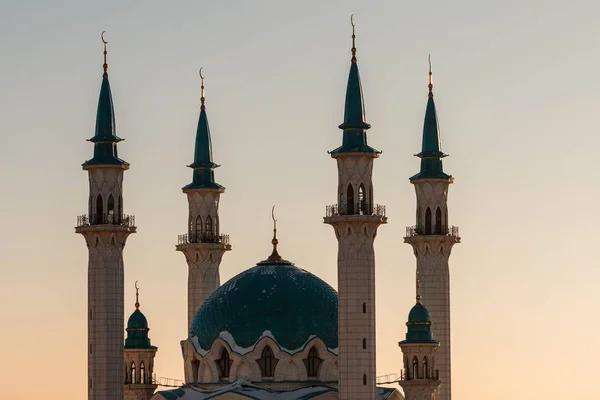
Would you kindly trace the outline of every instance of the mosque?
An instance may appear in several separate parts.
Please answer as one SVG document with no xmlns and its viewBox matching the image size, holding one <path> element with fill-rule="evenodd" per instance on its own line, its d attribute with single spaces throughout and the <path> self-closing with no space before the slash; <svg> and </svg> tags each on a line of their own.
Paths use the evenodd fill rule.
<svg viewBox="0 0 600 400">
<path fill-rule="evenodd" d="M 372 177 L 373 163 L 382 153 L 367 144 L 367 124 L 356 50 L 353 24 L 350 72 L 347 85 L 341 145 L 328 153 L 336 162 L 339 174 L 335 204 L 326 207 L 324 223 L 331 225 L 338 243 L 338 291 L 316 276 L 279 255 L 275 217 L 270 256 L 221 285 L 218 271 L 224 254 L 232 249 L 228 236 L 220 231 L 219 199 L 226 189 L 215 181 L 213 154 L 202 80 L 201 108 L 195 141 L 192 182 L 183 188 L 190 208 L 186 234 L 179 236 L 176 250 L 184 254 L 188 269 L 188 337 L 181 342 L 186 384 L 174 390 L 158 391 L 153 371 L 157 348 L 150 343 L 148 322 L 136 297 L 135 311 L 129 316 L 124 339 L 124 266 L 122 254 L 128 236 L 136 232 L 135 217 L 123 213 L 123 175 L 130 165 L 118 155 L 113 102 L 108 76 L 107 51 L 104 39 L 104 69 L 96 120 L 93 157 L 82 165 L 89 177 L 88 214 L 79 217 L 75 231 L 84 236 L 89 251 L 88 286 L 88 400 L 218 400 L 241 399 L 270 400 L 282 399 L 399 400 L 451 400 L 449 274 L 448 261 L 453 244 L 461 242 L 458 229 L 448 224 L 447 193 L 453 178 L 443 171 L 437 116 L 434 102 L 431 68 L 420 158 L 420 171 L 409 179 L 417 194 L 416 225 L 406 228 L 404 241 L 412 246 L 416 259 L 416 303 L 409 312 L 405 339 L 399 342 L 403 355 L 399 388 L 376 387 L 375 290 L 374 240 L 379 226 L 387 223 L 385 207 L 374 202 Z"/>
</svg>

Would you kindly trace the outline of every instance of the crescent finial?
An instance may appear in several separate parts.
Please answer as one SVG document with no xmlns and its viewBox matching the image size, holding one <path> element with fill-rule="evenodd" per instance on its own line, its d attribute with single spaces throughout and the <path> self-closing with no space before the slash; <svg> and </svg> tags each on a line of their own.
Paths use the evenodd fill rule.
<svg viewBox="0 0 600 400">
<path fill-rule="evenodd" d="M 276 224 L 277 220 L 275 217 L 274 213 L 275 205 L 272 208 L 272 219 L 275 224 Z"/>
<path fill-rule="evenodd" d="M 202 66 L 199 70 L 199 75 L 201 79 L 201 109 L 204 110 L 205 108 L 205 101 L 204 82 L 204 76 L 202 75 L 202 71 L 203 67 Z"/>
<path fill-rule="evenodd" d="M 351 24 L 354 29 L 355 25 L 353 21 L 353 15 L 355 14 L 351 14 Z"/>
<path fill-rule="evenodd" d="M 135 281 L 135 285 L 134 286 L 136 290 L 136 301 L 135 305 L 136 309 L 139 309 L 140 304 L 139 303 L 139 291 L 138 284 L 137 286 L 138 281 Z"/>
<path fill-rule="evenodd" d="M 351 15 L 352 35 L 352 50 L 351 48 L 352 53 L 352 57 L 351 61 L 352 63 L 356 63 L 356 56 L 355 33 L 355 25 L 353 20 L 353 16 L 354 14 Z"/>
<path fill-rule="evenodd" d="M 104 44 L 105 44 L 109 43 L 104 39 L 104 35 L 106 31 L 103 31 L 101 34 L 101 39 Z"/>
<path fill-rule="evenodd" d="M 432 70 L 431 55 L 430 53 L 428 57 L 429 67 L 429 85 L 428 83 L 429 92 L 428 97 L 433 97 L 433 83 Z"/>
<path fill-rule="evenodd" d="M 199 75 L 201 79 L 205 79 L 204 78 L 202 74 L 202 71 L 203 67 L 202 66 L 199 70 Z"/>
</svg>

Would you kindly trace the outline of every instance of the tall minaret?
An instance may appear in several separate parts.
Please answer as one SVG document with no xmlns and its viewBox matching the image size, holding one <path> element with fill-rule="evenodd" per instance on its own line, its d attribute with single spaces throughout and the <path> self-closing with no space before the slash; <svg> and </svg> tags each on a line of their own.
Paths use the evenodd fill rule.
<svg viewBox="0 0 600 400">
<path fill-rule="evenodd" d="M 152 346 L 148 334 L 149 329 L 147 320 L 143 313 L 139 310 L 139 292 L 136 281 L 136 297 L 135 310 L 130 317 L 127 324 L 127 337 L 125 341 L 124 352 L 124 365 L 125 371 L 124 378 L 125 386 L 124 390 L 125 396 L 125 400 L 149 400 L 157 387 L 153 379 L 154 364 L 154 360 L 157 350 L 157 346 Z"/>
<path fill-rule="evenodd" d="M 344 122 L 338 127 L 343 130 L 343 145 L 330 152 L 332 158 L 336 159 L 338 167 L 337 204 L 327 207 L 324 222 L 333 226 L 338 243 L 338 290 L 339 386 L 340 400 L 374 400 L 376 387 L 375 288 L 375 276 L 374 241 L 379 225 L 386 223 L 385 207 L 374 204 L 372 177 L 373 160 L 379 156 L 380 152 L 367 145 L 366 130 L 371 127 L 365 120 L 363 97 L 356 56 L 354 25 L 353 23 L 353 36 L 352 57 L 346 95 Z"/>
<path fill-rule="evenodd" d="M 448 224 L 447 196 L 449 185 L 454 181 L 453 177 L 443 172 L 442 158 L 446 156 L 441 149 L 437 117 L 433 94 L 432 72 L 430 63 L 429 80 L 429 92 L 423 131 L 422 151 L 415 156 L 421 158 L 421 171 L 410 178 L 410 182 L 414 185 L 417 199 L 416 226 L 408 227 L 404 241 L 412 245 L 417 261 L 417 271 L 422 287 L 424 302 L 430 313 L 434 328 L 433 335 L 441 343 L 437 358 L 441 382 L 438 392 L 438 400 L 451 400 L 451 379 L 450 304 L 449 269 L 448 261 L 453 245 L 460 242 L 459 229 Z"/>
<path fill-rule="evenodd" d="M 432 323 L 427 308 L 421 304 L 419 281 L 417 281 L 417 291 L 416 304 L 410 311 L 407 324 L 408 330 L 405 340 L 398 343 L 403 352 L 404 368 L 400 383 L 404 391 L 405 400 L 436 400 L 436 390 L 440 384 L 439 376 L 439 372 L 436 368 L 436 351 L 440 345 L 438 341 L 434 340 L 430 329 Z"/>
<path fill-rule="evenodd" d="M 95 135 L 90 140 L 94 145 L 94 156 L 83 164 L 83 169 L 89 173 L 89 191 L 88 214 L 78 217 L 76 232 L 84 236 L 89 252 L 88 277 L 88 400 L 123 400 L 123 395 L 124 286 L 124 270 L 122 253 L 129 234 L 135 233 L 134 218 L 123 214 L 123 172 L 129 168 L 129 164 L 117 156 L 117 143 L 123 139 L 116 136 L 113 102 L 108 78 L 106 56 L 106 43 L 102 37 L 104 44 L 104 71 L 97 112 Z"/>
<path fill-rule="evenodd" d="M 196 136 L 194 161 L 189 167 L 193 169 L 193 181 L 182 189 L 187 195 L 189 207 L 188 234 L 179 235 L 177 250 L 184 253 L 189 268 L 188 281 L 188 330 L 197 311 L 205 301 L 220 285 L 219 267 L 224 253 L 231 249 L 228 235 L 220 234 L 219 207 L 220 194 L 226 191 L 224 187 L 215 182 L 213 170 L 219 166 L 213 162 L 210 131 L 205 107 L 204 84 L 204 79 L 200 69 L 201 85 L 201 109 Z"/>
</svg>

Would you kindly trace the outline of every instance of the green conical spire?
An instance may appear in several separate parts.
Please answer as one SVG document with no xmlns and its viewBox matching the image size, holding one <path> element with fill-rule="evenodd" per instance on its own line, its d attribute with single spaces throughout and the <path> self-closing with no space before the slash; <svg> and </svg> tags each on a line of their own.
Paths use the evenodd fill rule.
<svg viewBox="0 0 600 400">
<path fill-rule="evenodd" d="M 215 182 L 213 169 L 220 166 L 213 162 L 211 139 L 209 125 L 206 112 L 204 90 L 204 78 L 201 73 L 200 68 L 201 86 L 201 110 L 198 123 L 196 135 L 194 158 L 194 162 L 188 166 L 194 170 L 192 183 L 188 184 L 184 189 L 207 188 L 221 189 L 223 187 Z"/>
<path fill-rule="evenodd" d="M 356 53 L 354 24 L 351 16 L 351 21 L 353 29 L 352 42 L 352 52 L 351 65 L 348 80 L 345 102 L 344 122 L 338 127 L 343 130 L 343 141 L 342 146 L 332 151 L 331 154 L 355 152 L 374 153 L 381 153 L 367 145 L 366 131 L 370 126 L 365 119 L 364 101 L 363 97 L 361 81 L 357 63 Z"/>
<path fill-rule="evenodd" d="M 85 162 L 83 166 L 94 165 L 107 164 L 128 165 L 128 163 L 118 158 L 117 149 L 117 143 L 123 140 L 116 135 L 116 130 L 114 110 L 111 91 L 107 72 L 108 66 L 106 59 L 107 53 L 106 42 L 102 32 L 102 38 L 104 45 L 104 61 L 103 68 L 104 70 L 99 99 L 96 119 L 95 136 L 88 140 L 94 144 L 94 154 L 93 158 Z"/>
<path fill-rule="evenodd" d="M 418 179 L 449 179 L 451 176 L 444 173 L 442 162 L 442 158 L 448 156 L 441 151 L 441 144 L 438 123 L 437 114 L 434 100 L 432 74 L 430 62 L 429 79 L 429 91 L 427 104 L 424 122 L 422 144 L 422 151 L 415 155 L 421 159 L 421 169 L 419 173 L 410 178 L 411 180 Z"/>
</svg>

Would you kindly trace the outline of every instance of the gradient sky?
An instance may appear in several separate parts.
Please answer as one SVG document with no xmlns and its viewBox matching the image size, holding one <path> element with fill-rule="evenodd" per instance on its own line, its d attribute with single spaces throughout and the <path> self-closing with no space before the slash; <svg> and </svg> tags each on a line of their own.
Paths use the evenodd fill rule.
<svg viewBox="0 0 600 400">
<path fill-rule="evenodd" d="M 87 250 L 83 239 L 73 232 L 77 215 L 87 212 L 88 178 L 79 165 L 93 154 L 91 144 L 102 71 L 101 30 L 107 31 L 111 83 L 115 105 L 120 156 L 132 164 L 125 178 L 125 213 L 135 214 L 139 233 L 130 237 L 125 252 L 125 315 L 134 310 L 134 281 L 139 280 L 141 309 L 149 319 L 151 341 L 159 347 L 155 371 L 160 376 L 182 379 L 183 367 L 179 341 L 186 337 L 187 268 L 183 255 L 175 251 L 177 235 L 186 231 L 187 201 L 180 188 L 189 182 L 200 95 L 199 67 L 204 67 L 208 114 L 211 126 L 217 181 L 227 187 L 220 207 L 222 232 L 230 234 L 233 247 L 220 266 L 222 283 L 270 254 L 270 207 L 276 203 L 281 254 L 336 287 L 336 241 L 332 228 L 322 223 L 326 205 L 336 202 L 337 164 L 325 153 L 340 144 L 344 94 L 350 62 L 351 32 L 349 15 L 355 13 L 358 56 L 367 111 L 369 144 L 384 151 L 374 168 L 375 201 L 387 205 L 388 225 L 380 227 L 376 242 L 378 375 L 400 372 L 402 355 L 396 343 L 404 337 L 407 314 L 414 301 L 415 260 L 410 246 L 402 243 L 406 225 L 414 224 L 415 194 L 408 178 L 416 172 L 427 91 L 427 54 L 432 53 L 437 108 L 441 127 L 446 171 L 457 178 L 450 190 L 449 220 L 461 228 L 462 244 L 454 247 L 451 259 L 453 386 L 455 399 L 598 399 L 600 390 L 594 383 L 600 351 L 598 301 L 599 262 L 595 255 L 600 217 L 596 203 L 600 194 L 595 149 L 600 145 L 597 126 L 600 59 L 599 5 L 596 1 L 512 0 L 497 2 L 471 0 L 415 2 L 401 1 L 111 1 L 95 2 L 30 0 L 3 4 L 0 14 L 0 179 L 2 183 L 0 309 L 1 394 L 14 400 L 86 398 L 86 354 Z"/>
</svg>

